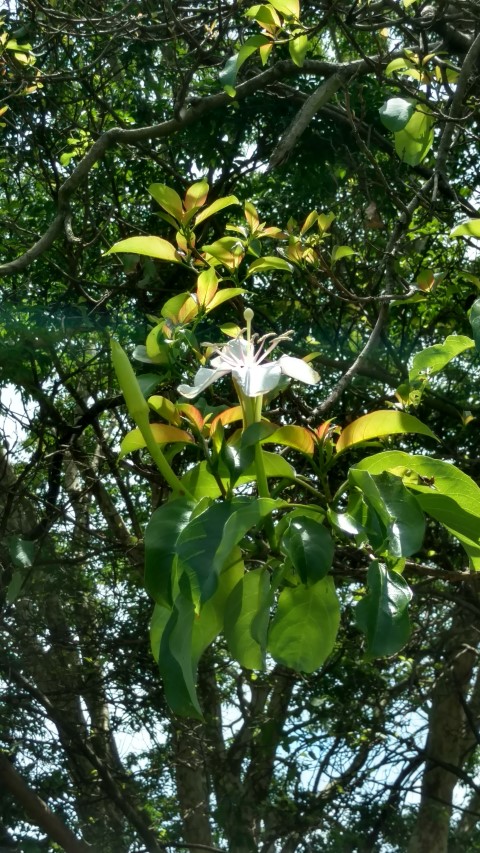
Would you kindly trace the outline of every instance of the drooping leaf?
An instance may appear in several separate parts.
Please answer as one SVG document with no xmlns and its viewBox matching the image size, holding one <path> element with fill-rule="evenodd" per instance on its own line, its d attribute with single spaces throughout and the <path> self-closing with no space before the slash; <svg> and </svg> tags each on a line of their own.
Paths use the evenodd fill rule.
<svg viewBox="0 0 480 853">
<path fill-rule="evenodd" d="M 412 166 L 419 165 L 426 157 L 433 143 L 434 134 L 433 129 L 433 118 L 427 107 L 423 106 L 417 108 L 403 129 L 395 134 L 395 150 L 402 161 Z"/>
<path fill-rule="evenodd" d="M 282 258 L 274 256 L 264 256 L 253 261 L 248 268 L 247 277 L 257 273 L 269 270 L 280 270 L 292 273 L 292 265 Z"/>
<path fill-rule="evenodd" d="M 393 410 L 380 410 L 361 417 L 344 428 L 336 444 L 336 449 L 338 453 L 359 443 L 383 436 L 406 433 L 416 433 L 425 435 L 435 439 L 436 437 L 429 427 L 415 417 L 404 412 Z"/>
<path fill-rule="evenodd" d="M 475 344 L 476 349 L 480 352 L 480 299 L 476 299 L 471 308 L 469 314 L 469 320 L 472 328 L 472 332 Z"/>
<path fill-rule="evenodd" d="M 289 41 L 289 51 L 291 59 L 298 67 L 302 67 L 308 47 L 308 38 L 306 34 L 301 34 Z"/>
<path fill-rule="evenodd" d="M 105 254 L 119 253 L 123 252 L 147 256 L 176 263 L 181 263 L 181 259 L 177 255 L 176 248 L 166 240 L 157 236 L 138 236 L 122 240 L 114 244 Z"/>
<path fill-rule="evenodd" d="M 303 584 L 308 586 L 323 578 L 329 571 L 332 565 L 334 552 L 334 542 L 328 530 L 319 522 L 308 516 L 304 517 L 295 515 L 289 522 L 281 541 L 281 550 L 291 561 Z"/>
<path fill-rule="evenodd" d="M 192 662 L 195 669 L 201 656 L 205 650 L 209 646 L 222 630 L 224 626 L 226 602 L 235 586 L 240 582 L 244 575 L 245 570 L 240 549 L 235 548 L 230 556 L 230 561 L 219 575 L 217 588 L 213 596 L 204 603 L 194 621 L 192 633 Z"/>
<path fill-rule="evenodd" d="M 176 542 L 181 532 L 188 522 L 194 507 L 192 502 L 184 498 L 180 498 L 162 505 L 153 513 L 148 523 L 145 533 L 145 587 L 150 596 L 159 604 L 170 609 L 172 603 L 172 571 L 177 552 Z"/>
<path fill-rule="evenodd" d="M 299 672 L 309 673 L 319 668 L 325 661 L 333 649 L 340 622 L 340 608 L 332 577 L 325 577 L 308 587 L 302 584 L 292 588 L 284 587 L 279 597 L 277 610 L 270 626 L 267 647 L 268 651 L 276 661 Z"/>
<path fill-rule="evenodd" d="M 355 609 L 355 616 L 357 624 L 366 637 L 366 655 L 371 658 L 393 655 L 403 647 L 409 638 L 411 629 L 408 613 L 408 604 L 412 597 L 412 593 L 408 585 L 401 575 L 394 571 L 390 571 L 376 560 L 369 565 L 367 584 L 367 593 L 358 603 Z"/>
<path fill-rule="evenodd" d="M 367 458 L 358 463 L 356 468 L 368 471 L 372 474 L 377 474 L 383 471 L 391 471 L 403 477 L 404 483 L 415 491 L 416 499 L 423 511 L 442 524 L 461 542 L 468 554 L 473 566 L 476 570 L 480 570 L 480 527 L 478 521 L 480 517 L 480 489 L 470 477 L 452 464 L 428 457 L 408 454 L 400 451 L 390 451 Z"/>
<path fill-rule="evenodd" d="M 163 631 L 160 644 L 158 663 L 164 686 L 166 698 L 171 709 L 178 715 L 202 719 L 202 713 L 196 693 L 195 674 L 192 658 L 192 635 L 195 616 L 194 605 L 188 597 L 180 594 L 175 600 L 173 609 Z"/>
<path fill-rule="evenodd" d="M 349 481 L 362 491 L 365 499 L 369 503 L 384 525 L 386 533 L 386 545 L 389 553 L 396 557 L 405 557 L 410 556 L 417 552 L 422 546 L 425 530 L 425 523 L 423 513 L 416 498 L 410 493 L 404 485 L 401 478 L 387 472 L 375 475 L 355 467 L 349 470 Z"/>
<path fill-rule="evenodd" d="M 248 571 L 233 589 L 226 603 L 224 632 L 230 653 L 244 668 L 255 670 L 262 670 L 265 666 L 265 654 L 269 613 L 270 580 L 268 570 L 262 567 Z"/>
</svg>

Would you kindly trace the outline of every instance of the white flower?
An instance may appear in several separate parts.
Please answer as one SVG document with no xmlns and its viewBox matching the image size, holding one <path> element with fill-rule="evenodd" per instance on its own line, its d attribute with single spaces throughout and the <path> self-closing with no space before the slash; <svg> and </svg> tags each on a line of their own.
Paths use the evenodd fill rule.
<svg viewBox="0 0 480 853">
<path fill-rule="evenodd" d="M 259 339 L 255 347 L 255 335 L 249 341 L 240 336 L 214 350 L 219 354 L 210 361 L 212 368 L 202 367 L 196 373 L 193 386 L 179 385 L 178 392 L 185 398 L 192 399 L 200 394 L 215 381 L 230 373 L 246 397 L 255 397 L 266 394 L 275 389 L 280 382 L 282 374 L 308 384 L 316 384 L 319 380 L 319 374 L 307 363 L 299 358 L 283 355 L 276 361 L 263 361 L 281 340 L 289 340 L 291 332 L 277 337 L 274 337 L 267 349 L 263 352 L 266 341 L 273 336 L 268 334 Z"/>
</svg>

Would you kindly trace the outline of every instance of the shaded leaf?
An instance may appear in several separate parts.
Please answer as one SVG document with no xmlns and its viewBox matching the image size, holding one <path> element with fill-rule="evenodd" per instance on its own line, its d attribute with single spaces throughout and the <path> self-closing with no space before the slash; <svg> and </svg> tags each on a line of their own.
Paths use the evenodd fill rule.
<svg viewBox="0 0 480 853">
<path fill-rule="evenodd" d="M 265 567 L 248 571 L 234 588 L 226 603 L 224 632 L 229 650 L 233 657 L 244 667 L 255 670 L 262 670 L 265 666 L 265 651 L 269 613 L 270 579 L 268 571 Z M 253 627 L 255 623 L 255 637 Z"/>
<path fill-rule="evenodd" d="M 392 655 L 399 651 L 405 644 L 409 638 L 411 629 L 408 613 L 408 604 L 412 597 L 412 593 L 409 586 L 400 574 L 389 570 L 374 560 L 369 566 L 367 582 L 367 594 L 357 605 L 355 609 L 355 616 L 357 624 L 366 637 L 366 653 L 368 657 L 380 657 Z"/>
<path fill-rule="evenodd" d="M 308 516 L 295 515 L 295 517 L 290 519 L 286 530 L 282 538 L 280 546 L 282 553 L 289 557 L 303 584 L 308 585 L 322 579 L 329 571 L 332 565 L 334 552 L 334 542 L 328 530 L 319 522 Z"/>
</svg>

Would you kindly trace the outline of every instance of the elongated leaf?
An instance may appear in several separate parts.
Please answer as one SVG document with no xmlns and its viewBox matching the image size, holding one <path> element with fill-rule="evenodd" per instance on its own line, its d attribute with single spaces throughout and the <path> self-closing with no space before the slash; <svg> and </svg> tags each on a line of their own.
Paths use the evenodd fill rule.
<svg viewBox="0 0 480 853">
<path fill-rule="evenodd" d="M 415 101 L 397 97 L 386 100 L 379 111 L 381 120 L 385 127 L 392 132 L 397 132 L 405 128 L 412 116 L 415 110 Z"/>
<path fill-rule="evenodd" d="M 419 433 L 435 439 L 436 437 L 429 427 L 413 416 L 396 410 L 381 410 L 363 416 L 346 427 L 342 432 L 336 444 L 337 453 L 362 442 L 387 435 L 407 433 Z"/>
<path fill-rule="evenodd" d="M 223 288 L 216 293 L 208 304 L 206 308 L 206 312 L 208 313 L 216 308 L 221 304 L 233 298 L 246 292 L 244 288 L 235 287 L 231 288 Z"/>
<path fill-rule="evenodd" d="M 415 355 L 411 369 L 409 372 L 409 380 L 412 381 L 423 373 L 433 374 L 438 372 L 455 357 L 468 349 L 473 347 L 474 343 L 471 338 L 459 335 L 449 335 L 442 344 L 437 344 L 427 348 Z"/>
<path fill-rule="evenodd" d="M 195 674 L 192 658 L 192 634 L 195 615 L 193 603 L 187 596 L 180 595 L 176 598 L 172 612 L 166 624 L 161 638 L 158 664 L 163 680 L 166 698 L 172 710 L 179 715 L 202 719 L 202 714 L 196 693 Z"/>
<path fill-rule="evenodd" d="M 280 593 L 277 610 L 270 626 L 267 647 L 268 651 L 276 661 L 299 672 L 311 673 L 323 664 L 333 649 L 340 622 L 340 609 L 332 577 L 326 577 L 307 587 L 302 584 L 292 588 L 286 588 Z"/>
<path fill-rule="evenodd" d="M 357 605 L 355 612 L 356 621 L 358 626 L 366 636 L 366 653 L 368 657 L 379 657 L 392 655 L 400 650 L 406 643 L 410 635 L 410 623 L 408 613 L 408 605 L 412 595 L 410 588 L 401 575 L 395 572 L 389 571 L 375 560 L 369 567 L 367 585 L 367 594 Z"/>
<path fill-rule="evenodd" d="M 217 587 L 219 571 L 218 561 L 214 564 L 215 555 L 224 535 L 224 528 L 228 518 L 239 508 L 239 499 L 232 501 L 219 502 L 211 505 L 203 512 L 191 519 L 179 535 L 177 546 L 177 552 L 190 581 L 192 598 L 196 605 L 206 602 L 214 593 Z M 234 542 L 229 550 L 232 551 L 235 544 Z"/>
<path fill-rule="evenodd" d="M 469 315 L 469 320 L 472 328 L 472 332 L 474 339 L 476 349 L 480 352 L 480 299 L 477 299 L 473 304 L 470 310 Z"/>
<path fill-rule="evenodd" d="M 183 206 L 182 201 L 176 191 L 163 184 L 157 183 L 150 185 L 148 190 L 157 203 L 179 223 L 181 223 L 183 218 Z"/>
<path fill-rule="evenodd" d="M 456 226 L 450 233 L 450 238 L 455 238 L 464 236 L 477 238 L 480 237 L 480 219 L 468 219 Z"/>
<path fill-rule="evenodd" d="M 292 265 L 282 258 L 274 256 L 266 256 L 257 259 L 251 263 L 248 269 L 247 276 L 248 277 L 256 273 L 269 270 L 280 270 L 292 273 Z"/>
<path fill-rule="evenodd" d="M 385 471 L 391 471 L 403 477 L 405 484 L 416 492 L 416 499 L 422 510 L 442 524 L 462 543 L 475 569 L 480 570 L 480 489 L 470 477 L 449 463 L 423 456 L 412 455 L 398 451 L 392 451 L 375 455 L 359 462 L 355 468 L 370 471 L 373 475 Z"/>
<path fill-rule="evenodd" d="M 199 614 L 194 621 L 192 635 L 192 662 L 195 671 L 199 660 L 204 651 L 214 640 L 222 630 L 224 625 L 226 602 L 235 586 L 240 582 L 244 575 L 245 570 L 240 549 L 236 548 L 230 556 L 230 561 L 219 575 L 217 588 L 213 596 L 203 604 Z"/>
<path fill-rule="evenodd" d="M 269 39 L 262 35 L 255 35 L 247 39 L 238 52 L 228 59 L 219 75 L 220 83 L 229 96 L 234 97 L 236 92 L 235 85 L 238 72 L 246 60 L 259 48 L 270 43 Z"/>
<path fill-rule="evenodd" d="M 293 17 L 297 19 L 299 18 L 300 11 L 300 7 L 299 0 L 270 0 L 270 5 L 272 6 L 285 17 Z"/>
<path fill-rule="evenodd" d="M 233 195 L 229 195 L 229 196 L 218 199 L 198 214 L 195 220 L 195 227 L 208 218 L 229 206 L 241 204 L 237 197 Z"/>
<path fill-rule="evenodd" d="M 247 572 L 234 588 L 226 603 L 225 614 L 224 632 L 230 653 L 246 669 L 261 670 L 265 668 L 265 652 L 269 611 L 268 606 L 270 591 L 270 582 L 268 570 L 264 568 L 259 568 Z"/>
<path fill-rule="evenodd" d="M 172 604 L 172 578 L 173 566 L 177 552 L 176 544 L 179 535 L 188 522 L 194 507 L 193 503 L 183 498 L 162 505 L 152 515 L 147 526 L 145 534 L 145 589 L 158 604 L 170 608 Z"/>
<path fill-rule="evenodd" d="M 289 41 L 289 51 L 291 59 L 298 67 L 302 67 L 304 62 L 305 57 L 308 46 L 308 38 L 306 34 L 302 34 Z"/>
<path fill-rule="evenodd" d="M 187 189 L 184 200 L 184 205 L 186 212 L 196 207 L 200 207 L 204 205 L 209 191 L 209 183 L 205 180 L 201 180 L 193 184 Z"/>
<path fill-rule="evenodd" d="M 268 498 L 256 498 L 240 503 L 236 501 L 232 502 L 237 507 L 225 524 L 221 541 L 214 558 L 212 567 L 215 572 L 219 573 L 223 567 L 234 546 L 238 544 L 248 531 L 257 526 L 262 520 L 276 509 L 281 509 L 290 505 L 281 500 Z"/>
<path fill-rule="evenodd" d="M 329 571 L 332 565 L 334 552 L 334 544 L 331 535 L 322 524 L 310 517 L 303 517 L 297 515 L 290 520 L 281 542 L 281 550 L 291 561 L 303 584 L 309 585 L 323 578 Z"/>
<path fill-rule="evenodd" d="M 400 477 L 385 472 L 377 475 L 373 475 L 367 471 L 356 468 L 351 468 L 349 474 L 349 480 L 362 491 L 366 500 L 372 507 L 381 520 L 385 528 L 387 540 L 386 545 L 390 554 L 397 557 L 407 557 L 415 553 L 421 548 L 425 531 L 425 523 L 423 513 L 416 498 L 406 489 Z"/>
<path fill-rule="evenodd" d="M 185 444 L 193 443 L 193 438 L 185 431 L 171 425 L 155 423 L 151 423 L 150 428 L 155 440 L 160 445 L 179 442 Z M 145 440 L 139 428 L 135 428 L 127 433 L 123 439 L 120 446 L 119 460 L 128 454 L 146 446 Z"/>
<path fill-rule="evenodd" d="M 332 251 L 331 261 L 332 265 L 343 258 L 359 254 L 355 250 L 347 246 L 340 245 L 334 247 Z"/>
<path fill-rule="evenodd" d="M 125 239 L 114 244 L 105 254 L 119 253 L 123 252 L 147 256 L 176 263 L 181 263 L 174 246 L 163 238 L 156 236 L 138 236 Z"/>
<path fill-rule="evenodd" d="M 417 108 L 402 131 L 395 133 L 395 149 L 401 160 L 412 166 L 419 165 L 426 157 L 432 145 L 434 136 L 433 129 L 433 118 L 425 105 L 420 108 Z"/>
<path fill-rule="evenodd" d="M 273 443 L 288 446 L 298 450 L 303 453 L 310 455 L 314 454 L 315 445 L 312 433 L 306 428 L 300 426 L 293 425 L 281 427 L 265 439 L 263 443 Z"/>
</svg>

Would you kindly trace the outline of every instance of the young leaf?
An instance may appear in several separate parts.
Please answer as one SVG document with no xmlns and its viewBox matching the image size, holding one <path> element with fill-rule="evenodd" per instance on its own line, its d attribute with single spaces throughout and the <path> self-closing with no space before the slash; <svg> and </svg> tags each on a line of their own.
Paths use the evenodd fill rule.
<svg viewBox="0 0 480 853">
<path fill-rule="evenodd" d="M 326 577 L 307 587 L 303 583 L 293 588 L 287 587 L 280 593 L 277 610 L 270 626 L 267 647 L 268 651 L 277 662 L 300 672 L 310 673 L 319 668 L 325 661 L 333 649 L 340 622 L 340 609 L 332 577 Z"/>
<path fill-rule="evenodd" d="M 414 416 L 395 410 L 380 410 L 361 417 L 344 428 L 336 444 L 337 453 L 362 442 L 375 438 L 394 434 L 417 433 L 436 439 L 434 433 L 424 424 Z"/>
<path fill-rule="evenodd" d="M 271 270 L 280 270 L 292 273 L 292 266 L 288 262 L 281 258 L 274 256 L 266 256 L 257 259 L 250 264 L 246 278 L 256 273 Z"/>
<path fill-rule="evenodd" d="M 181 263 L 174 246 L 163 238 L 156 236 L 138 236 L 125 239 L 114 244 L 105 254 L 119 253 L 123 252 L 147 256 L 175 263 Z"/>
<path fill-rule="evenodd" d="M 390 571 L 375 560 L 369 565 L 367 584 L 367 595 L 356 605 L 355 614 L 357 625 L 366 637 L 366 654 L 369 658 L 388 656 L 398 652 L 406 643 L 410 635 L 410 622 L 408 614 L 408 604 L 412 597 L 412 593 L 407 583 L 400 574 Z"/>
<path fill-rule="evenodd" d="M 195 227 L 208 218 L 229 206 L 241 204 L 235 195 L 231 195 L 229 196 L 218 199 L 198 214 L 195 220 Z"/>
<path fill-rule="evenodd" d="M 158 183 L 154 183 L 148 189 L 148 191 L 159 205 L 179 223 L 181 223 L 183 218 L 183 205 L 179 195 L 178 195 L 176 191 L 165 185 Z"/>
<path fill-rule="evenodd" d="M 157 444 L 162 445 L 172 443 L 179 443 L 186 444 L 193 443 L 193 438 L 186 432 L 174 426 L 156 423 L 151 423 L 150 428 L 151 432 Z M 146 441 L 139 428 L 135 428 L 127 433 L 121 442 L 120 448 L 119 459 L 123 458 L 128 454 L 145 447 Z"/>
</svg>

